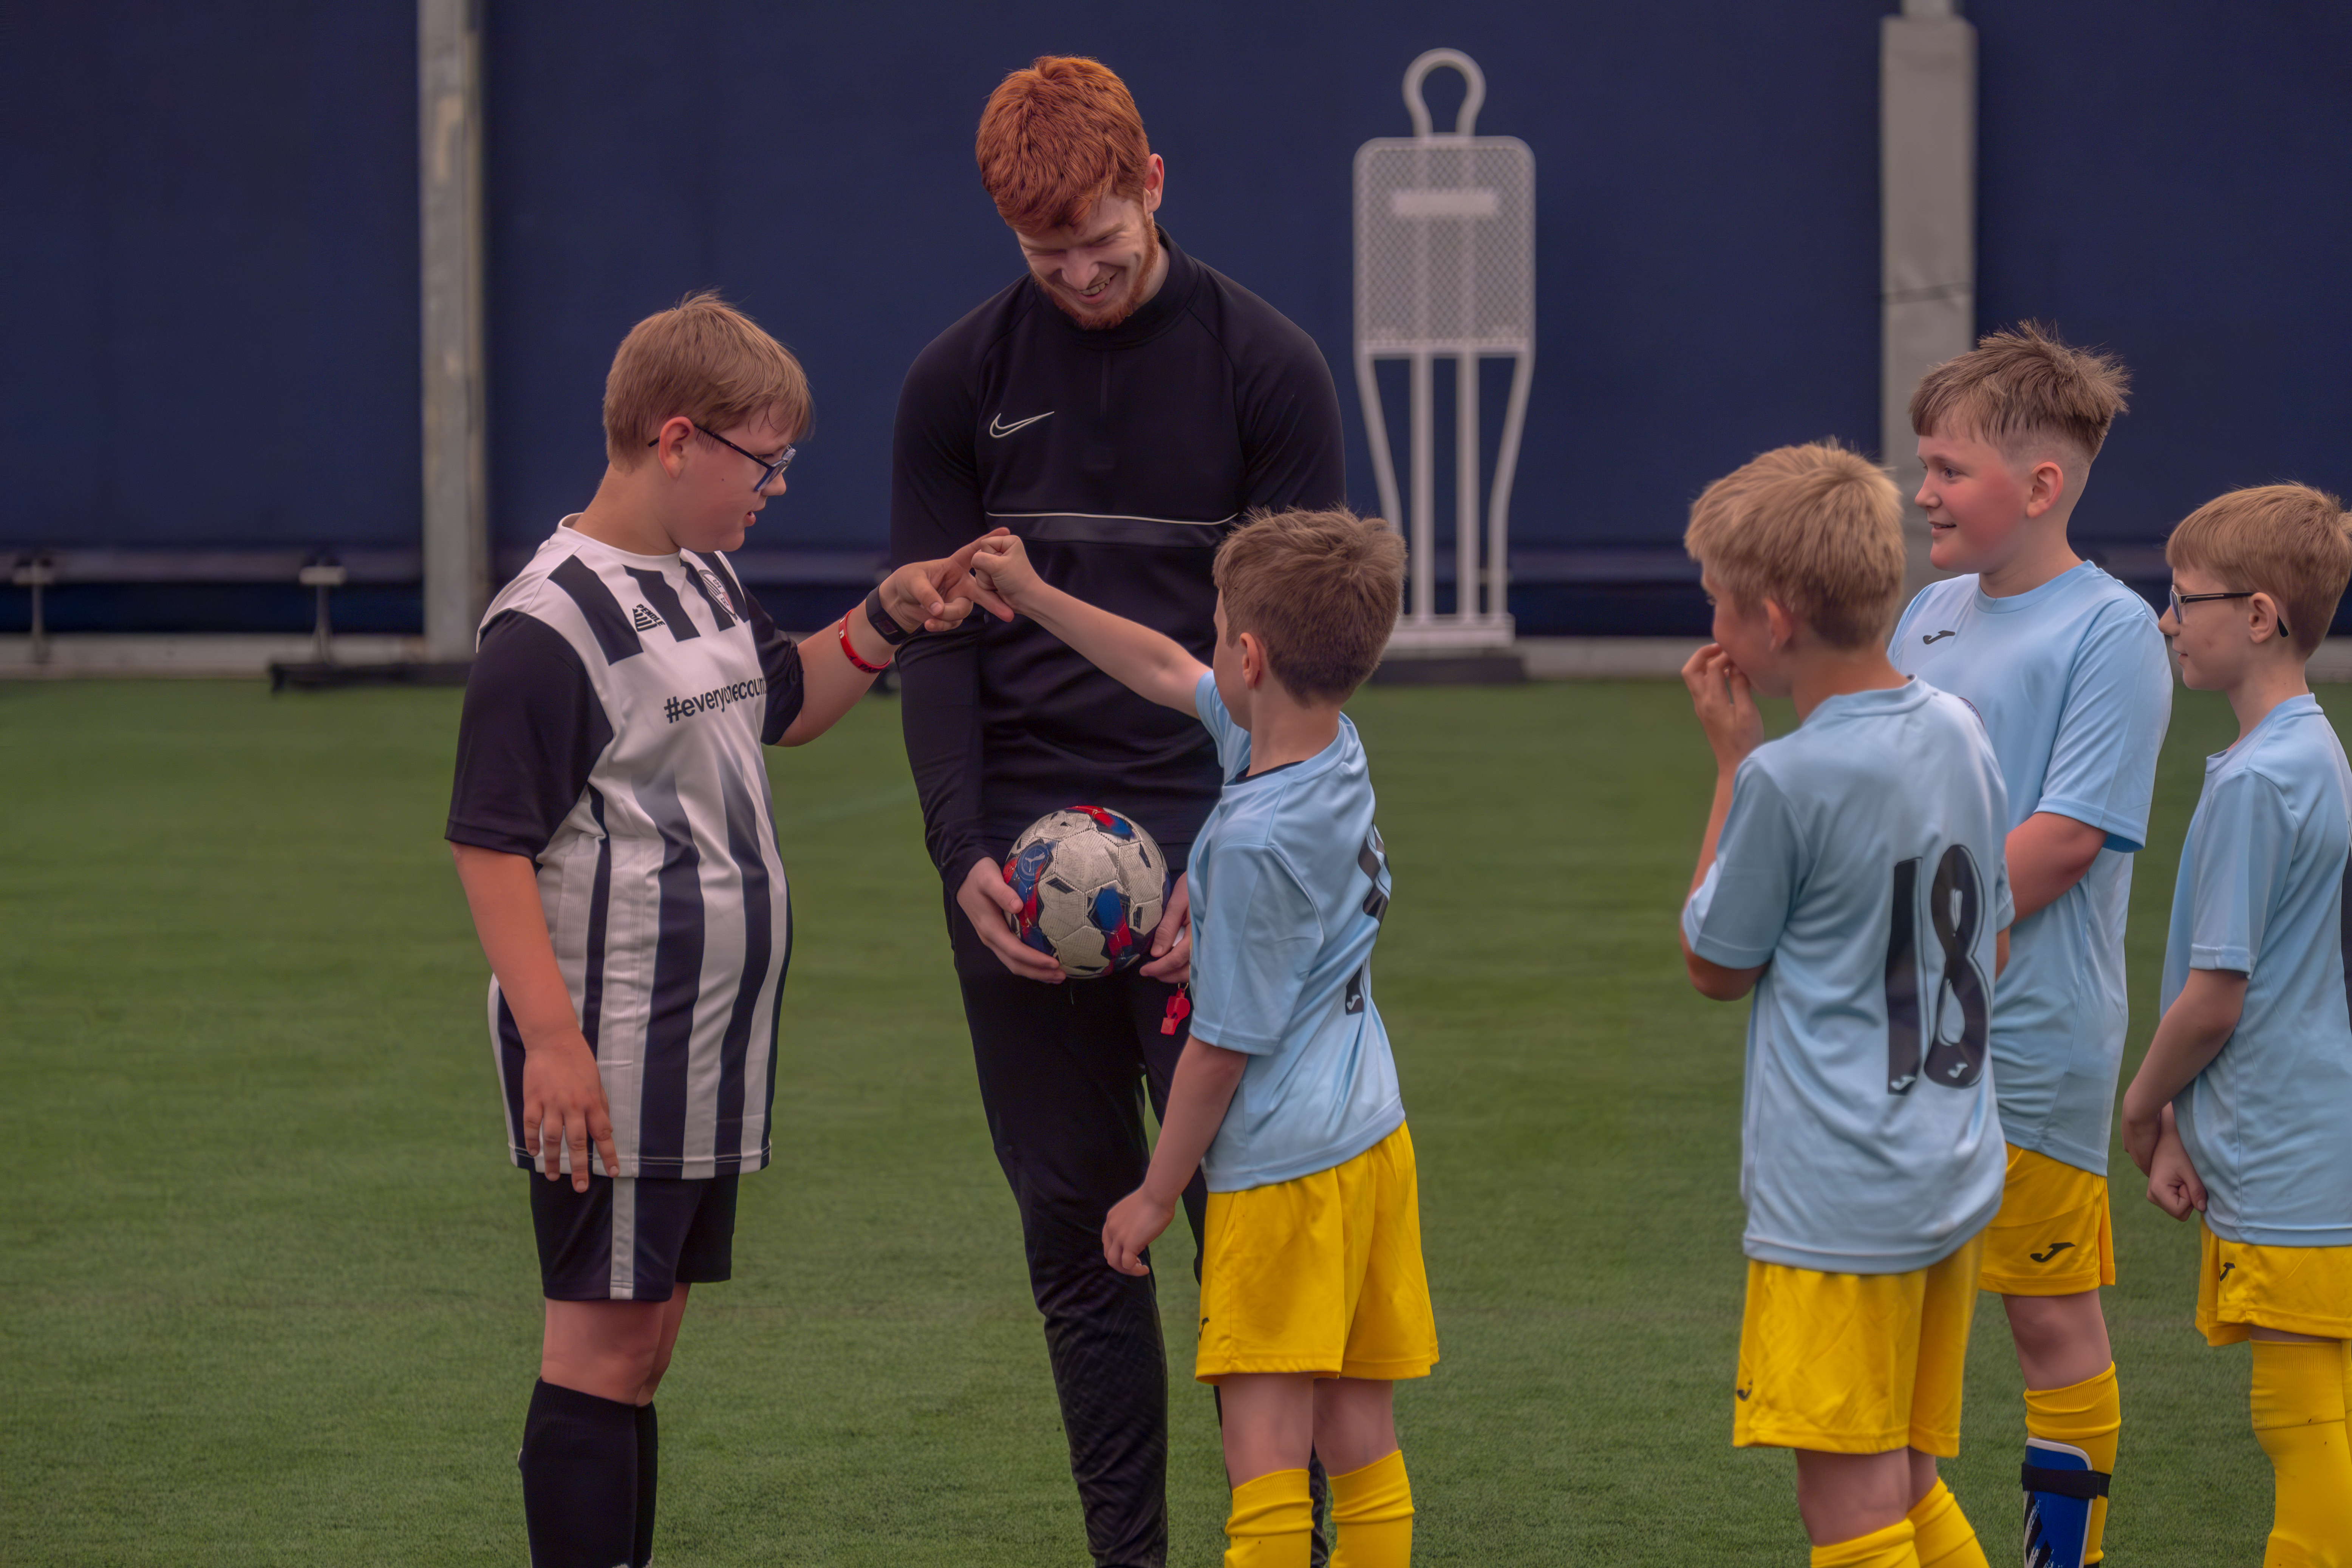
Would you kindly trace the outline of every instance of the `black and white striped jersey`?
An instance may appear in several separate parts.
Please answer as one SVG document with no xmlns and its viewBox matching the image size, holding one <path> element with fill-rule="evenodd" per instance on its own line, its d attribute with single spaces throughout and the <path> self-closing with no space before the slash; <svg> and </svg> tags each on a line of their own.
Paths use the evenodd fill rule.
<svg viewBox="0 0 2352 1568">
<path fill-rule="evenodd" d="M 582 536 L 567 519 L 488 606 L 467 689 L 447 838 L 532 858 L 552 944 L 607 1092 L 619 1168 L 600 1175 L 704 1178 L 761 1168 L 769 1161 L 777 1012 L 792 942 L 788 890 L 777 849 L 763 752 L 801 710 L 801 657 L 717 553 L 641 557 Z M 522 1042 L 494 978 L 488 994 L 490 1030 L 514 1161 L 534 1163 L 521 1139 Z"/>
</svg>

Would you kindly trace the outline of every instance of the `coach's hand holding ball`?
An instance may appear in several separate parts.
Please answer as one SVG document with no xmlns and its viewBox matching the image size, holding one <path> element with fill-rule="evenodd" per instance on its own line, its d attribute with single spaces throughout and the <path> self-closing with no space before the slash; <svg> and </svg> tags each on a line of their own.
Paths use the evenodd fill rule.
<svg viewBox="0 0 2352 1568">
<path fill-rule="evenodd" d="M 1169 894 L 1161 918 L 1154 929 L 1150 944 L 1151 959 L 1141 966 L 1139 973 L 1148 977 L 1177 985 L 1189 983 L 1191 946 L 1189 919 L 1189 873 L 1179 876 Z"/>
</svg>

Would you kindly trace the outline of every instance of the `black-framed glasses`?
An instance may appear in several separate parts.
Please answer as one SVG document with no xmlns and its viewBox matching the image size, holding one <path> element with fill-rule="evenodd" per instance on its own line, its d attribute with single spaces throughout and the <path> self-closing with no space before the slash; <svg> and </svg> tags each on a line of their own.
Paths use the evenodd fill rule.
<svg viewBox="0 0 2352 1568">
<path fill-rule="evenodd" d="M 2251 597 L 2260 591 L 2252 590 L 2214 592 L 2182 595 L 2175 586 L 2168 589 L 2170 609 L 2177 625 L 2183 620 L 2183 606 L 2188 604 L 2211 600 L 2222 600 Z M 2283 637 L 2292 635 L 2283 615 L 2277 617 L 2278 631 Z"/>
<path fill-rule="evenodd" d="M 772 461 L 761 458 L 690 420 L 689 424 L 698 433 L 743 456 L 759 467 L 761 472 L 754 486 L 755 492 L 763 492 L 767 487 L 788 469 L 796 455 L 796 448 L 788 446 L 779 458 Z M 648 447 L 658 447 L 660 437 L 648 442 Z"/>
</svg>

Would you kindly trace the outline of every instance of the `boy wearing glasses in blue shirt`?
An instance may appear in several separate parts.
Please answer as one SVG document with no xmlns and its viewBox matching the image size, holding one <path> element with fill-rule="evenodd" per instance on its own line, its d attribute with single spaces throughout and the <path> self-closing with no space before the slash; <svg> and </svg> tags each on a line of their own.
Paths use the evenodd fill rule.
<svg viewBox="0 0 2352 1568">
<path fill-rule="evenodd" d="M 2177 1219 L 2201 1213 L 2196 1324 L 2213 1346 L 2252 1340 L 2252 1424 L 2275 1470 L 2275 1510 L 2265 1564 L 2352 1563 L 2352 1453 L 2347 1453 L 2347 1342 L 2352 1341 L 2352 1008 L 2347 1008 L 2347 868 L 2352 844 L 2352 765 L 2306 683 L 2305 663 L 2320 643 L 2352 573 L 2352 542 L 2339 500 L 2305 486 L 2283 484 L 2231 491 L 2185 520 L 2167 542 L 2174 594 L 2163 624 L 2187 687 L 2225 691 L 2241 726 L 2234 744 L 2211 759 L 2179 864 L 2162 985 L 2165 1013 L 2124 1103 L 2124 1144 L 2149 1179 L 2147 1196 Z"/>
<path fill-rule="evenodd" d="M 807 384 L 793 356 L 749 320 L 706 293 L 640 322 L 618 350 L 604 403 L 610 467 L 586 510 L 566 519 L 488 608 L 466 693 L 447 837 L 492 978 L 488 1011 L 512 1161 L 527 1172 L 547 1309 L 541 1358 L 519 1458 L 533 1568 L 642 1568 L 650 1559 L 658 1458 L 653 1396 L 668 1363 L 691 1286 L 730 1278 L 738 1175 L 769 1163 L 777 1010 L 791 946 L 791 908 L 772 818 L 762 744 L 799 745 L 831 727 L 908 637 L 962 619 L 968 556 L 904 565 L 825 635 L 796 647 L 746 592 L 726 559 L 773 495 L 811 410 Z"/>
</svg>

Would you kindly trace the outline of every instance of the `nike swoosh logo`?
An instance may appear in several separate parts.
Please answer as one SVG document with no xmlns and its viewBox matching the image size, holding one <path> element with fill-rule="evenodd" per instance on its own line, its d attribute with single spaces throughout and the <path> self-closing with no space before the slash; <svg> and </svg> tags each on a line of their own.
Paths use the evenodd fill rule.
<svg viewBox="0 0 2352 1568">
<path fill-rule="evenodd" d="M 1050 416 L 1054 411 L 1048 411 L 1008 425 L 1003 423 L 1001 411 L 992 420 L 988 433 L 993 437 L 1000 439 L 1020 429 Z"/>
<path fill-rule="evenodd" d="M 1738 1398 L 1743 1402 L 1748 1399 L 1752 1388 L 1752 1384 L 1748 1388 L 1736 1388 L 1735 1392 Z"/>
<path fill-rule="evenodd" d="M 2054 1258 L 2060 1251 L 2073 1247 L 2075 1244 L 2061 1241 L 2052 1245 L 2047 1251 L 2029 1254 L 2030 1258 L 2037 1262 L 2046 1262 Z"/>
<path fill-rule="evenodd" d="M 1923 636 L 1922 639 L 1923 645 L 1931 645 L 1945 638 L 1957 637 L 1957 630 L 1945 630 L 1930 635 Z"/>
</svg>

